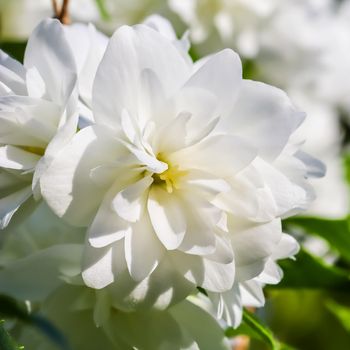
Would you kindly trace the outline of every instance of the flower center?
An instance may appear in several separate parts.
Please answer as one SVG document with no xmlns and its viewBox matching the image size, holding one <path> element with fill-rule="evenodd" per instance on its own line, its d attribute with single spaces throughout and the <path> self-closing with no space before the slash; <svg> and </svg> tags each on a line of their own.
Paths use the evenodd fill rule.
<svg viewBox="0 0 350 350">
<path fill-rule="evenodd" d="M 160 174 L 156 173 L 153 174 L 154 184 L 157 185 L 165 186 L 165 188 L 168 193 L 172 193 L 174 189 L 178 189 L 179 187 L 179 179 L 184 176 L 189 172 L 178 169 L 180 168 L 176 165 L 171 165 L 167 160 L 166 162 L 162 154 L 158 154 L 157 159 L 163 162 L 168 164 L 168 169 L 161 173 Z"/>
<path fill-rule="evenodd" d="M 36 154 L 40 156 L 43 156 L 45 152 L 45 149 L 41 147 L 25 146 L 20 146 L 20 148 L 28 152 Z"/>
</svg>

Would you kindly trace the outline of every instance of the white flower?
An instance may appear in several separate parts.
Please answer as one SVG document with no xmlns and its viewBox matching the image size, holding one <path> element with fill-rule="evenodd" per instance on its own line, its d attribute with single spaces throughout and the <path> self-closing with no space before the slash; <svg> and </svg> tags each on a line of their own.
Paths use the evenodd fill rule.
<svg viewBox="0 0 350 350">
<path fill-rule="evenodd" d="M 206 42 L 204 49 L 209 43 L 212 49 L 214 45 L 217 48 L 220 41 L 226 46 L 234 47 L 242 55 L 249 58 L 256 56 L 259 50 L 260 38 L 260 32 L 275 10 L 279 2 L 275 0 L 265 0 L 261 1 L 251 0 L 191 0 L 187 1 L 177 0 L 169 0 L 168 2 L 171 9 L 178 14 L 185 23 L 189 26 L 192 40 L 197 43 L 201 43 Z"/>
<path fill-rule="evenodd" d="M 197 285 L 211 292 L 224 292 L 231 289 L 235 281 L 244 282 L 259 276 L 283 239 L 280 219 L 306 208 L 314 197 L 306 178 L 310 175 L 321 175 L 322 168 L 318 162 L 305 154 L 289 141 L 291 135 L 303 120 L 304 114 L 296 110 L 283 92 L 268 85 L 242 79 L 241 64 L 237 55 L 231 50 L 224 50 L 193 66 L 173 42 L 145 24 L 133 27 L 121 27 L 112 37 L 97 72 L 93 90 L 93 109 L 95 124 L 80 131 L 57 156 L 41 179 L 42 194 L 55 213 L 72 224 L 89 227 L 83 262 L 83 279 L 88 286 L 98 289 L 106 287 L 113 294 L 114 305 L 121 309 L 132 309 L 141 305 L 164 308 L 188 295 Z"/>
<path fill-rule="evenodd" d="M 76 112 L 77 94 L 75 93 L 76 71 L 74 59 L 64 37 L 63 29 L 57 20 L 46 20 L 39 25 L 29 39 L 25 54 L 24 65 L 14 60 L 4 53 L 0 51 L 0 176 L 1 180 L 0 189 L 0 228 L 7 226 L 12 216 L 27 199 L 31 197 L 33 192 L 36 199 L 40 198 L 39 178 L 44 170 L 58 150 L 65 144 L 76 131 L 77 120 L 78 116 Z"/>
<path fill-rule="evenodd" d="M 69 342 L 73 349 L 93 350 L 100 348 L 107 350 L 137 348 L 148 350 L 159 349 L 179 349 L 198 350 L 227 349 L 224 331 L 209 311 L 210 301 L 203 296 L 193 296 L 168 310 L 160 312 L 152 310 L 129 313 L 118 309 L 112 303 L 108 290 L 96 291 L 86 287 L 76 276 L 80 274 L 80 261 L 84 237 L 84 230 L 71 227 L 57 218 L 42 201 L 37 209 L 19 225 L 14 225 L 6 237 L 1 251 L 0 268 L 0 291 L 19 299 L 32 303 L 34 308 L 56 325 Z M 55 345 L 28 326 L 19 329 L 19 342 L 29 348 L 46 350 L 55 349 Z"/>
<path fill-rule="evenodd" d="M 0 31 L 2 39 L 12 41 L 26 40 L 30 35 L 34 28 L 43 20 L 54 15 L 52 3 L 52 0 L 13 0 L 9 1 L 5 0 L 0 0 Z M 73 21 L 93 22 L 97 22 L 100 20 L 100 16 L 97 5 L 94 0 L 75 0 L 70 2 L 69 7 L 69 12 L 71 15 Z M 61 1 L 57 1 L 59 5 L 63 2 Z M 84 7 L 84 11 L 80 10 Z"/>
<path fill-rule="evenodd" d="M 209 293 L 209 298 L 211 299 L 217 318 L 224 320 L 227 326 L 232 326 L 235 328 L 239 326 L 242 320 L 243 311 L 243 307 L 251 307 L 258 308 L 264 306 L 265 302 L 263 287 L 267 284 L 278 284 L 283 276 L 283 272 L 276 262 L 276 260 L 288 258 L 291 258 L 298 253 L 299 246 L 296 240 L 288 234 L 282 234 L 282 237 L 275 250 L 268 259 L 261 273 L 256 277 L 241 282 L 237 281 L 231 290 L 223 293 Z"/>
</svg>

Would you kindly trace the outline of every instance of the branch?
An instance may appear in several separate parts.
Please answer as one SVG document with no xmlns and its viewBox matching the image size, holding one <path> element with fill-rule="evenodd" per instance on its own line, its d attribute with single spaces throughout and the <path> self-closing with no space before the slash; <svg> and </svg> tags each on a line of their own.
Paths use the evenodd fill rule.
<svg viewBox="0 0 350 350">
<path fill-rule="evenodd" d="M 54 18 L 56 18 L 63 24 L 70 24 L 69 7 L 69 0 L 63 0 L 63 3 L 60 10 L 57 3 L 57 0 L 52 0 L 52 4 L 54 13 Z"/>
</svg>

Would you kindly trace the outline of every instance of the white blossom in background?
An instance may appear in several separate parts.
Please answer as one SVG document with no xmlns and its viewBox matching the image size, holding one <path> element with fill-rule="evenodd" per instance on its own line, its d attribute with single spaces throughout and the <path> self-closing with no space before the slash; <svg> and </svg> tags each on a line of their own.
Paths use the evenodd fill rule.
<svg viewBox="0 0 350 350">
<path fill-rule="evenodd" d="M 74 59 L 64 36 L 63 28 L 57 20 L 45 20 L 35 29 L 28 42 L 23 65 L 14 60 L 2 51 L 0 53 L 0 198 L 0 228 L 6 227 L 14 213 L 33 195 L 38 200 L 40 196 L 39 178 L 53 157 L 70 138 L 76 132 L 78 116 L 76 112 L 77 97 L 76 90 L 76 81 L 77 77 Z"/>
<path fill-rule="evenodd" d="M 250 58 L 255 57 L 259 50 L 260 42 L 260 32 L 267 23 L 270 17 L 274 12 L 281 0 L 203 0 L 191 0 L 187 1 L 179 0 L 169 0 L 168 2 L 171 9 L 178 14 L 190 29 L 191 37 L 194 43 L 205 43 L 204 47 L 209 44 L 211 50 L 226 46 L 235 48 L 242 56 Z"/>
<path fill-rule="evenodd" d="M 347 109 L 346 105 L 350 90 L 347 80 L 343 78 L 350 69 L 349 22 L 344 20 L 346 11 L 335 2 L 327 1 L 286 1 L 275 14 L 262 33 L 261 50 L 255 61 L 259 73 L 265 81 L 283 87 L 298 106 L 302 106 L 308 116 L 307 120 L 298 131 L 294 138 L 304 143 L 303 148 L 322 160 L 327 165 L 327 176 L 319 181 L 312 181 L 317 197 L 307 212 L 308 215 L 321 216 L 331 218 L 341 218 L 346 216 L 349 210 L 349 191 L 345 179 L 341 150 L 342 135 L 339 120 L 339 109 Z M 295 28 L 292 32 L 291 27 Z"/>
<path fill-rule="evenodd" d="M 173 37 L 160 32 L 157 26 L 138 25 L 134 27 L 121 27 L 112 37 L 96 74 L 92 96 L 93 117 L 95 124 L 78 132 L 71 141 L 57 156 L 41 179 L 42 194 L 55 213 L 71 224 L 88 227 L 88 235 L 83 256 L 83 280 L 91 288 L 109 291 L 114 307 L 124 310 L 153 307 L 163 309 L 183 299 L 199 286 L 212 293 L 229 293 L 233 301 L 239 298 L 237 290 L 264 273 L 276 258 L 292 256 L 298 244 L 289 236 L 293 249 L 284 249 L 285 236 L 281 230 L 281 219 L 307 208 L 314 196 L 306 178 L 310 176 L 321 176 L 324 169 L 319 162 L 299 150 L 290 138 L 304 118 L 304 113 L 297 110 L 281 90 L 258 82 L 242 80 L 241 62 L 233 50 L 224 50 L 193 65 Z M 280 270 L 274 268 L 270 280 L 261 277 L 262 284 L 281 279 Z M 262 293 L 259 284 L 251 293 Z"/>
<path fill-rule="evenodd" d="M 54 15 L 52 4 L 52 0 L 0 0 L 0 32 L 2 40 L 17 41 L 26 40 L 37 25 L 43 20 Z M 91 22 L 95 23 L 100 20 L 100 15 L 95 0 L 74 0 L 70 2 L 70 13 L 73 21 Z M 62 3 L 62 0 L 56 0 L 59 5 Z"/>
<path fill-rule="evenodd" d="M 71 227 L 58 218 L 41 202 L 34 212 L 21 223 L 7 230 L 0 258 L 0 292 L 31 303 L 35 309 L 56 325 L 68 340 L 73 349 L 94 350 L 100 348 L 106 350 L 127 349 L 135 347 L 147 350 L 159 349 L 224 350 L 228 348 L 223 329 L 210 313 L 210 301 L 204 296 L 194 296 L 163 312 L 152 310 L 130 313 L 119 310 L 112 305 L 108 290 L 96 291 L 86 287 L 78 278 L 81 266 L 80 262 L 83 246 L 85 229 Z M 47 338 L 41 335 L 34 328 L 22 327 L 19 331 L 19 342 L 32 349 L 43 350 L 55 349 L 55 345 Z"/>
</svg>

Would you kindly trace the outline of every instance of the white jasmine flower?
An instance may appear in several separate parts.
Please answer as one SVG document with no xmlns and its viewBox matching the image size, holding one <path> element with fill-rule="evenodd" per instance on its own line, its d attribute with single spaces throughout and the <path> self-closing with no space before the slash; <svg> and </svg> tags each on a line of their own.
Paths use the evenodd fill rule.
<svg viewBox="0 0 350 350">
<path fill-rule="evenodd" d="M 14 60 L 3 52 L 0 52 L 0 176 L 1 180 L 0 189 L 0 228 L 7 226 L 12 216 L 26 200 L 34 194 L 37 200 L 40 196 L 39 179 L 42 173 L 54 155 L 70 138 L 76 131 L 77 122 L 75 85 L 76 81 L 76 71 L 74 59 L 66 42 L 61 24 L 56 20 L 45 20 L 35 29 L 28 42 L 23 65 Z"/>
<path fill-rule="evenodd" d="M 299 252 L 299 246 L 296 240 L 291 236 L 283 233 L 280 241 L 276 248 L 267 261 L 262 271 L 258 276 L 248 280 L 236 282 L 231 290 L 223 293 L 209 293 L 209 297 L 216 313 L 216 317 L 220 320 L 224 320 L 227 326 L 231 326 L 235 328 L 239 326 L 242 320 L 243 311 L 243 307 L 252 307 L 256 308 L 263 307 L 265 303 L 265 299 L 263 291 L 263 287 L 267 284 L 278 284 L 281 280 L 283 276 L 283 271 L 278 265 L 276 261 L 280 259 L 291 258 Z"/>
<path fill-rule="evenodd" d="M 171 9 L 178 14 L 181 18 L 189 27 L 192 40 L 196 43 L 202 43 L 206 41 L 207 46 L 209 41 L 211 46 L 217 46 L 219 40 L 221 41 L 221 45 L 233 47 L 242 55 L 249 58 L 256 56 L 259 50 L 260 38 L 259 40 L 260 32 L 276 8 L 279 2 L 275 0 L 264 0 L 260 1 L 250 0 L 193 0 L 189 1 L 175 0 L 169 0 L 168 2 Z"/>
<path fill-rule="evenodd" d="M 228 349 L 223 329 L 209 312 L 210 302 L 207 298 L 193 296 L 166 311 L 145 310 L 131 313 L 118 309 L 111 303 L 112 299 L 108 290 L 95 291 L 87 287 L 76 278 L 80 271 L 80 261 L 85 231 L 70 226 L 57 218 L 42 201 L 37 209 L 19 225 L 12 226 L 7 235 L 1 252 L 0 269 L 0 291 L 17 298 L 32 303 L 38 311 L 56 325 L 74 349 L 93 349 L 102 348 L 106 350 L 140 348 L 148 350 L 157 349 L 188 349 L 195 350 Z M 24 326 L 19 335 L 19 341 L 27 347 L 35 349 L 54 349 L 55 345 L 30 328 Z M 74 280 L 74 285 L 68 283 Z"/>
<path fill-rule="evenodd" d="M 314 196 L 307 182 L 307 176 L 321 175 L 323 170 L 319 162 L 298 150 L 288 139 L 303 120 L 304 114 L 296 110 L 283 92 L 268 85 L 242 79 L 241 64 L 237 55 L 231 50 L 224 50 L 195 65 L 191 65 L 171 40 L 145 25 L 133 27 L 121 27 L 112 37 L 96 74 L 93 91 L 93 109 L 95 124 L 78 132 L 71 141 L 57 156 L 41 179 L 42 194 L 55 213 L 70 223 L 79 226 L 88 226 L 88 236 L 84 253 L 83 278 L 88 286 L 98 289 L 107 288 L 112 295 L 113 303 L 121 309 L 130 310 L 140 305 L 164 308 L 188 295 L 197 286 L 219 293 L 231 290 L 235 281 L 244 282 L 259 276 L 283 239 L 280 219 L 306 208 Z"/>
<path fill-rule="evenodd" d="M 54 15 L 53 11 L 52 0 L 0 0 L 0 31 L 2 39 L 12 41 L 19 41 L 28 39 L 28 38 L 34 29 L 41 21 Z M 100 21 L 100 16 L 97 5 L 94 0 L 73 0 L 69 5 L 71 17 L 73 21 L 92 22 L 96 22 Z M 58 1 L 59 6 L 63 1 Z"/>
</svg>

